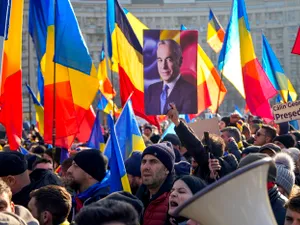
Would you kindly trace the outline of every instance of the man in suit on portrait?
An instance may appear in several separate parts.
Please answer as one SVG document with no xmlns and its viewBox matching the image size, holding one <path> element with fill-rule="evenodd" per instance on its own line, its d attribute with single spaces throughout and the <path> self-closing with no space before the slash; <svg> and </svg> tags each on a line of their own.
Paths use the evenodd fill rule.
<svg viewBox="0 0 300 225">
<path fill-rule="evenodd" d="M 166 39 L 159 42 L 157 46 L 157 66 L 161 81 L 151 84 L 145 92 L 145 106 L 146 114 L 151 115 L 164 115 L 168 113 L 170 103 L 174 103 L 180 114 L 197 114 L 197 94 L 196 81 L 194 85 L 185 80 L 180 73 L 180 69 L 182 62 L 182 51 L 180 45 L 175 41 L 171 39 Z"/>
</svg>

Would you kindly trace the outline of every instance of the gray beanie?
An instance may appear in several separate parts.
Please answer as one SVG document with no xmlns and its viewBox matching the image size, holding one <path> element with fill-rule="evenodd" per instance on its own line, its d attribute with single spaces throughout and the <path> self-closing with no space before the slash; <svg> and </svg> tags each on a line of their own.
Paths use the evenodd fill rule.
<svg viewBox="0 0 300 225">
<path fill-rule="evenodd" d="M 292 158 L 289 154 L 281 152 L 283 153 L 277 153 L 274 159 L 277 170 L 276 184 L 284 189 L 284 191 L 288 194 L 286 195 L 290 195 L 292 189 L 295 182 L 295 176 L 294 172 L 295 166 Z"/>
</svg>

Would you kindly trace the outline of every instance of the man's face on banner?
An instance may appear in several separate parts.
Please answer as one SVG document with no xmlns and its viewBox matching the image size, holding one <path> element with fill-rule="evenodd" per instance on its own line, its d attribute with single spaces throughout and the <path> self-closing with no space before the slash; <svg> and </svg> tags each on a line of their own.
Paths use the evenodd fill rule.
<svg viewBox="0 0 300 225">
<path fill-rule="evenodd" d="M 179 61 L 180 61 L 179 56 L 174 55 L 174 51 L 173 50 L 169 44 L 161 44 L 158 46 L 157 53 L 157 61 L 158 71 L 160 76 L 162 80 L 168 83 L 172 82 L 179 74 L 180 70 L 180 66 Z"/>
</svg>

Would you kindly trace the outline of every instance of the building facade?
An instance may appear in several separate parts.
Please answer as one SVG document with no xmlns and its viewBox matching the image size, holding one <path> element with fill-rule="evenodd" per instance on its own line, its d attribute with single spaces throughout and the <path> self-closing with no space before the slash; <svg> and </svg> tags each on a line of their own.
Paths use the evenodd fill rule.
<svg viewBox="0 0 300 225">
<path fill-rule="evenodd" d="M 300 91 L 300 80 L 297 78 L 300 73 L 300 56 L 290 54 L 294 42 L 299 25 L 300 17 L 300 0 L 246 0 L 247 10 L 251 28 L 252 37 L 258 59 L 261 60 L 262 52 L 262 41 L 261 34 L 264 33 L 280 61 L 284 69 L 286 74 L 291 80 L 298 92 Z M 180 25 L 183 24 L 190 29 L 194 29 L 199 31 L 199 43 L 211 59 L 215 65 L 217 65 L 218 55 L 212 51 L 206 42 L 206 37 L 209 9 L 210 6 L 225 30 L 230 16 L 231 4 L 232 0 L 213 0 L 209 1 L 197 0 L 121 0 L 120 3 L 137 17 L 151 29 L 180 29 Z M 71 0 L 77 18 L 92 57 L 96 66 L 98 65 L 101 46 L 105 39 L 106 13 L 106 4 L 104 0 Z M 28 79 L 35 90 L 36 88 L 36 60 L 35 54 L 31 40 L 28 40 L 28 4 L 26 4 L 24 19 L 24 35 L 23 42 L 24 46 L 23 63 L 23 68 L 24 84 Z M 244 101 L 230 83 L 224 80 L 228 93 L 220 109 L 220 113 L 226 113 L 234 111 L 234 105 L 241 107 L 245 105 Z M 24 88 L 24 113 L 29 111 L 28 102 L 28 97 Z"/>
</svg>

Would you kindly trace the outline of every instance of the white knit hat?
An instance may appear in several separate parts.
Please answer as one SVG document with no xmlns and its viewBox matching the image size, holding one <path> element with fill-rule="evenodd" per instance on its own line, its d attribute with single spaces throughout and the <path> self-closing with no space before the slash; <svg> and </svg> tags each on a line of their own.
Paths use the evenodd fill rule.
<svg viewBox="0 0 300 225">
<path fill-rule="evenodd" d="M 274 158 L 277 170 L 276 184 L 284 189 L 285 192 L 289 195 L 290 195 L 292 188 L 295 182 L 295 176 L 294 172 L 295 166 L 293 159 L 289 154 L 281 152 L 281 153 L 276 154 L 276 156 Z"/>
</svg>

